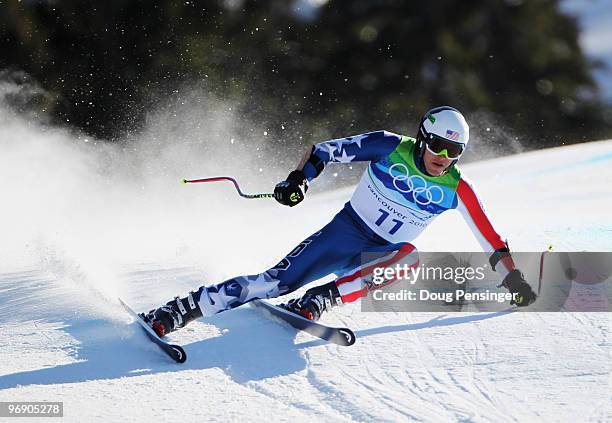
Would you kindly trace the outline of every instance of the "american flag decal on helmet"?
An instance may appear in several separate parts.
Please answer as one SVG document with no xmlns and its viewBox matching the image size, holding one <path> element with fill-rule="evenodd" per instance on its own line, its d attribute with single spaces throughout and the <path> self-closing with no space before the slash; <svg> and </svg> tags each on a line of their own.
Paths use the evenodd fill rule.
<svg viewBox="0 0 612 423">
<path fill-rule="evenodd" d="M 446 133 L 446 138 L 453 141 L 458 141 L 460 136 L 459 132 L 458 132 L 451 130 L 447 130 Z"/>
</svg>

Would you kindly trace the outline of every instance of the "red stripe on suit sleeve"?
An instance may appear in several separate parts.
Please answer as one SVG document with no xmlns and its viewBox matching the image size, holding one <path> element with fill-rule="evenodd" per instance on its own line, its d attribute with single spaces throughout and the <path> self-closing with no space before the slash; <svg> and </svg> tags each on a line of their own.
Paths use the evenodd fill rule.
<svg viewBox="0 0 612 423">
<path fill-rule="evenodd" d="M 506 247 L 505 243 L 494 229 L 486 215 L 475 193 L 469 185 L 462 179 L 460 179 L 457 189 L 457 194 L 466 207 L 471 218 L 479 231 L 482 235 L 493 248 L 495 250 Z"/>
</svg>

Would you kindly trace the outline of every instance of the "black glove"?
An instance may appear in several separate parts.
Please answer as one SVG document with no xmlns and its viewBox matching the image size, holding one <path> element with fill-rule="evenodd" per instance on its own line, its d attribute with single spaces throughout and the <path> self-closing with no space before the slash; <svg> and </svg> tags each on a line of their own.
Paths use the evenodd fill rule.
<svg viewBox="0 0 612 423">
<path fill-rule="evenodd" d="M 510 303 L 511 305 L 515 304 L 519 307 L 524 307 L 534 303 L 537 297 L 530 285 L 525 280 L 522 273 L 517 268 L 508 273 L 508 275 L 503 279 L 502 285 L 508 289 L 513 294 L 517 294 Z"/>
<path fill-rule="evenodd" d="M 274 190 L 274 198 L 280 203 L 292 207 L 300 203 L 304 199 L 304 195 L 308 189 L 308 183 L 303 171 L 299 170 L 293 170 L 288 176 L 286 180 L 277 184 Z"/>
</svg>

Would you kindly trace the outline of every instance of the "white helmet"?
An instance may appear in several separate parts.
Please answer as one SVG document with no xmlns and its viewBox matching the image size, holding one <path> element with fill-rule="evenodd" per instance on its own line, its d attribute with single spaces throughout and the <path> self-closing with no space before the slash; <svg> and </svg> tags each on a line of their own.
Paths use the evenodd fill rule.
<svg viewBox="0 0 612 423">
<path fill-rule="evenodd" d="M 417 146 L 420 159 L 427 147 L 435 154 L 440 154 L 454 160 L 452 164 L 456 162 L 465 149 L 469 139 L 469 127 L 463 115 L 456 109 L 449 106 L 443 106 L 434 108 L 425 113 L 420 123 L 417 138 L 418 143 Z"/>
</svg>

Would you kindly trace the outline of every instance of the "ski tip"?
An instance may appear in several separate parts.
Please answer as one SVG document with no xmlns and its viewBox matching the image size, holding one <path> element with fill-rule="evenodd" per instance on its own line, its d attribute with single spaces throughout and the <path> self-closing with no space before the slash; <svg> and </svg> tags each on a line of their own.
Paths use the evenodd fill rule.
<svg viewBox="0 0 612 423">
<path fill-rule="evenodd" d="M 183 178 L 182 180 L 181 178 L 181 183 L 183 184 L 187 184 L 187 179 Z"/>
<path fill-rule="evenodd" d="M 187 356 L 184 350 L 181 346 L 175 345 L 170 345 L 170 346 L 174 352 L 174 357 L 176 361 L 180 364 L 185 363 Z"/>
<path fill-rule="evenodd" d="M 356 341 L 356 337 L 352 330 L 351 330 L 347 328 L 339 328 L 338 331 L 340 333 L 344 336 L 346 342 L 341 343 L 341 345 L 345 346 L 349 346 L 353 345 Z"/>
</svg>

